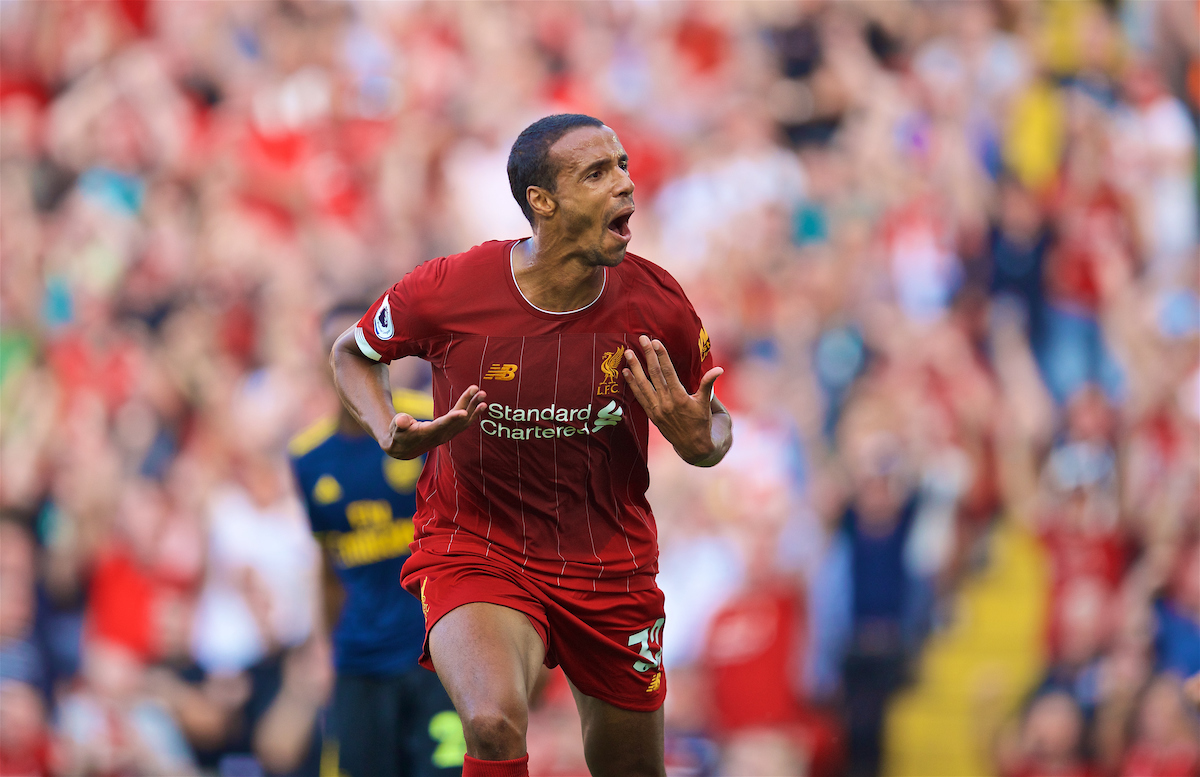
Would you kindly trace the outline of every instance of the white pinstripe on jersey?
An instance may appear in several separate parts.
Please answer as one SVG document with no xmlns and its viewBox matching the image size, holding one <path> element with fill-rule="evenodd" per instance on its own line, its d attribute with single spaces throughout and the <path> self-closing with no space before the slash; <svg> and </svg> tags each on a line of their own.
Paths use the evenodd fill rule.
<svg viewBox="0 0 1200 777">
<path fill-rule="evenodd" d="M 635 568 L 637 568 L 637 563 L 636 556 L 632 550 L 628 535 L 620 516 L 620 512 L 619 507 L 615 518 L 622 531 Z M 609 486 L 610 496 L 614 505 L 619 504 L 616 498 L 611 478 L 609 478 Z M 627 425 L 634 433 L 636 440 L 636 432 L 635 425 L 631 421 Z M 625 334 L 622 337 L 623 350 L 628 348 Z M 593 382 L 595 382 L 596 359 L 593 358 Z M 628 591 L 628 578 L 626 583 Z M 595 344 L 594 349 L 593 356 L 595 351 Z"/>
<path fill-rule="evenodd" d="M 484 538 L 489 542 L 485 550 L 485 557 L 489 556 L 492 543 L 490 537 L 493 520 L 491 500 L 487 498 L 486 487 L 486 471 L 484 465 L 484 436 L 480 433 L 480 470 L 481 494 L 488 507 L 488 528 Z M 488 345 L 490 341 L 490 336 L 485 336 L 485 340 L 481 355 L 478 386 L 482 387 L 483 383 L 484 367 Z"/>
<path fill-rule="evenodd" d="M 585 445 L 588 476 L 584 486 L 584 500 L 585 514 L 593 555 L 600 564 L 596 577 L 598 579 L 603 576 L 604 567 L 603 562 L 596 552 L 590 517 L 590 491 L 592 482 L 591 475 L 590 434 L 585 439 Z M 593 366 L 593 379 L 594 384 L 597 346 L 597 335 L 593 332 L 593 341 L 591 362 Z M 589 383 L 589 395 L 586 401 L 591 402 L 591 387 Z M 595 578 L 592 582 L 594 592 L 596 589 Z"/>
<path fill-rule="evenodd" d="M 559 576 L 556 580 L 556 584 L 561 585 L 561 577 L 565 572 L 567 563 L 561 552 L 561 519 L 559 493 L 557 437 L 552 440 L 552 450 L 554 465 L 554 478 L 553 478 L 555 498 L 556 538 L 557 552 L 563 562 Z M 552 401 L 552 406 L 557 406 L 559 381 L 561 371 L 562 337 L 561 332 L 558 336 L 558 344 L 556 360 L 555 385 Z"/>
<path fill-rule="evenodd" d="M 522 568 L 526 567 L 529 559 L 527 551 L 527 537 L 524 504 L 522 488 L 522 478 L 520 464 L 520 441 L 514 441 L 516 454 L 516 461 L 518 500 L 522 522 L 522 530 L 523 536 L 522 553 L 524 557 Z M 522 337 L 521 351 L 518 360 L 518 366 L 516 396 L 516 406 L 520 408 L 520 394 L 524 376 L 523 361 L 526 339 Z"/>
<path fill-rule="evenodd" d="M 458 532 L 459 498 L 460 490 L 454 463 L 452 446 L 453 438 L 447 441 L 447 452 L 454 480 L 455 500 L 455 513 L 451 520 L 455 527 L 447 546 L 448 553 Z M 442 369 L 447 376 L 448 384 L 448 407 L 452 408 L 455 402 L 453 383 L 449 378 L 446 368 L 450 351 L 455 340 L 452 334 L 447 344 Z"/>
</svg>

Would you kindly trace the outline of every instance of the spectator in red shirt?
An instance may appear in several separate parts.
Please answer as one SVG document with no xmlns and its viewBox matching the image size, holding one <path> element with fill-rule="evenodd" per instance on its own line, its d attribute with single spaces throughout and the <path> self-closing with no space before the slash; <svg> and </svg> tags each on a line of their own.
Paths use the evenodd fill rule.
<svg viewBox="0 0 1200 777">
<path fill-rule="evenodd" d="M 1121 772 L 1122 777 L 1192 777 L 1200 773 L 1200 724 L 1194 711 L 1188 709 L 1183 696 L 1181 680 L 1173 674 L 1162 674 L 1155 678 L 1146 689 L 1138 709 L 1134 726 L 1136 737 L 1128 751 Z"/>
<path fill-rule="evenodd" d="M 17 681 L 3 681 L 0 685 L 0 777 L 48 777 L 52 772 L 52 741 L 46 718 L 45 707 L 39 694 L 33 686 Z"/>
<path fill-rule="evenodd" d="M 748 736 L 757 743 L 762 733 L 772 733 L 804 757 L 811 775 L 840 774 L 843 754 L 839 728 L 807 705 L 800 693 L 803 689 L 795 674 L 803 664 L 802 654 L 807 632 L 805 601 L 800 591 L 783 580 L 766 580 L 745 588 L 715 615 L 710 626 L 704 660 L 711 681 L 714 725 L 734 755 L 726 754 L 736 762 Z"/>
<path fill-rule="evenodd" d="M 171 509 L 163 489 L 149 482 L 131 482 L 124 490 L 118 510 L 117 531 L 113 541 L 100 552 L 91 579 L 88 609 L 90 636 L 124 646 L 144 661 L 160 657 L 162 647 L 158 637 L 161 623 L 188 587 L 187 570 L 173 570 L 160 557 Z"/>
</svg>

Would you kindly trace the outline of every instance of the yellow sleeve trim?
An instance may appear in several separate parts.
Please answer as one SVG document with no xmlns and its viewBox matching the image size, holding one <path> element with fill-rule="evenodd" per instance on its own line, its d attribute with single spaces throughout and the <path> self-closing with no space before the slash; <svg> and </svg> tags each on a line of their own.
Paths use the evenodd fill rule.
<svg viewBox="0 0 1200 777">
<path fill-rule="evenodd" d="M 299 457 L 308 453 L 331 437 L 337 429 L 337 417 L 327 417 L 314 423 L 292 438 L 288 447 L 289 454 L 293 457 Z"/>
<path fill-rule="evenodd" d="M 395 389 L 393 393 L 393 403 L 396 411 L 406 413 L 418 419 L 431 421 L 434 417 L 434 406 L 432 397 L 427 394 L 407 389 Z"/>
</svg>

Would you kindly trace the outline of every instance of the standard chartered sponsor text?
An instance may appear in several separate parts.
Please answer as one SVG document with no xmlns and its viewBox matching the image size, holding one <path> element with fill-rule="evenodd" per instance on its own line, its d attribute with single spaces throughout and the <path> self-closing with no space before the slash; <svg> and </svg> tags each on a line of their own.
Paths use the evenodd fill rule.
<svg viewBox="0 0 1200 777">
<path fill-rule="evenodd" d="M 481 421 L 481 430 L 488 435 L 516 440 L 563 438 L 578 435 L 591 435 L 605 427 L 614 425 L 621 420 L 623 413 L 614 401 L 599 411 L 593 422 L 593 409 L 591 405 L 575 408 L 560 407 L 555 404 L 540 408 L 516 408 L 499 403 L 488 404 L 487 417 Z"/>
</svg>

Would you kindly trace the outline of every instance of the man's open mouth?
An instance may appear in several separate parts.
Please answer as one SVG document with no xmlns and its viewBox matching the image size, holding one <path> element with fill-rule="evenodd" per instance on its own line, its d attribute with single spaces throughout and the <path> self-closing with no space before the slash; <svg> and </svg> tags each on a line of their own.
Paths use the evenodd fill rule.
<svg viewBox="0 0 1200 777">
<path fill-rule="evenodd" d="M 631 238 L 631 231 L 629 227 L 629 221 L 634 211 L 631 207 L 620 212 L 609 222 L 608 229 L 615 234 L 622 240 L 627 241 Z"/>
</svg>

